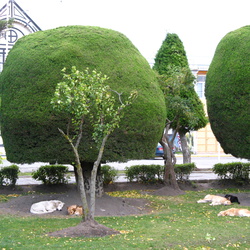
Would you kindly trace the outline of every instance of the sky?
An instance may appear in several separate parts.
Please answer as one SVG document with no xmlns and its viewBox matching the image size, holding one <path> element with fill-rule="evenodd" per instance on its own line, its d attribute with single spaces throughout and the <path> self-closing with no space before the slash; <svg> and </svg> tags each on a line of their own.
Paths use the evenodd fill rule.
<svg viewBox="0 0 250 250">
<path fill-rule="evenodd" d="M 62 26 L 73 25 L 78 25 L 97 26 L 112 29 L 123 33 L 138 49 L 152 66 L 154 63 L 154 59 L 165 38 L 168 33 L 176 33 L 183 43 L 187 56 L 190 65 L 210 65 L 217 46 L 221 39 L 228 33 L 239 28 L 250 24 L 249 8 L 250 4 L 250 0 L 143 0 L 39 0 L 16 0 L 16 2 L 31 18 L 42 30 L 50 29 Z M 5 4 L 7 0 L 0 0 L 0 8 Z"/>
</svg>

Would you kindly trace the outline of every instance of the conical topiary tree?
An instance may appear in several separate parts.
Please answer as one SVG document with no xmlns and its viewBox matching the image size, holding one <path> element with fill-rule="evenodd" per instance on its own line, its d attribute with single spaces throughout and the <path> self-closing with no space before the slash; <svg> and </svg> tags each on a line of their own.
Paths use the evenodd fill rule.
<svg viewBox="0 0 250 250">
<path fill-rule="evenodd" d="M 190 151 L 186 142 L 186 133 L 192 130 L 196 130 L 205 126 L 207 123 L 203 106 L 199 98 L 194 89 L 193 80 L 194 82 L 194 77 L 191 72 L 182 42 L 176 34 L 168 34 L 157 54 L 155 60 L 154 68 L 159 74 L 160 84 L 166 100 L 167 108 L 167 117 L 168 122 L 164 132 L 167 138 L 167 132 L 171 127 L 176 133 L 178 132 L 181 138 L 182 145 L 183 159 L 184 163 L 191 162 L 191 156 Z M 169 177 L 165 176 L 166 180 L 172 177 L 172 180 L 167 183 L 176 183 L 173 178 L 174 172 L 173 167 L 176 163 L 176 159 L 172 151 L 172 146 L 175 135 L 174 135 L 171 140 L 167 140 L 168 147 L 166 147 L 166 169 L 165 173 Z M 173 185 L 176 189 L 177 184 Z"/>
<path fill-rule="evenodd" d="M 145 59 L 127 38 L 121 33 L 111 30 L 97 27 L 79 26 L 69 26 L 34 33 L 19 39 L 10 52 L 0 77 L 2 101 L 1 112 L 1 123 L 2 135 L 8 160 L 17 163 L 30 163 L 38 161 L 44 162 L 73 163 L 74 157 L 69 145 L 58 132 L 58 127 L 64 129 L 66 115 L 62 113 L 60 117 L 56 116 L 49 103 L 54 93 L 56 84 L 61 81 L 61 70 L 65 67 L 70 69 L 73 65 L 83 71 L 87 66 L 91 70 L 95 69 L 109 76 L 107 84 L 127 98 L 131 90 L 138 90 L 138 97 L 135 103 L 125 111 L 124 118 L 121 122 L 120 126 L 110 137 L 103 156 L 103 161 L 112 161 L 153 157 L 155 151 L 155 147 L 161 135 L 165 117 L 165 104 L 163 95 L 159 87 L 154 73 Z M 88 123 L 84 126 L 82 143 L 79 147 L 82 164 L 91 165 L 96 157 L 97 151 L 90 135 L 92 130 Z"/>
<path fill-rule="evenodd" d="M 157 53 L 155 58 L 155 62 L 153 68 L 155 70 L 161 75 L 168 74 L 169 70 L 172 66 L 181 68 L 188 67 L 188 62 L 185 50 L 182 42 L 176 33 L 168 33 L 160 48 Z"/>
<path fill-rule="evenodd" d="M 208 114 L 212 130 L 216 138 L 219 142 L 225 153 L 234 155 L 236 157 L 245 158 L 250 159 L 250 129 L 249 131 L 250 123 L 249 109 L 250 103 L 250 30 L 250 26 L 245 26 L 229 33 L 221 40 L 217 47 L 211 64 L 207 73 L 205 93 L 207 101 Z"/>
</svg>

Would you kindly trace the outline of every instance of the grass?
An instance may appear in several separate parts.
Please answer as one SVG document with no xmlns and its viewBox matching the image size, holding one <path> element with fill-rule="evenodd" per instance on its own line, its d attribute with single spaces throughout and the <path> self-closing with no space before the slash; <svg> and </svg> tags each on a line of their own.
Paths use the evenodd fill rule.
<svg viewBox="0 0 250 250">
<path fill-rule="evenodd" d="M 32 176 L 32 172 L 20 172 L 19 171 L 18 176 L 30 176 L 31 177 Z"/>
<path fill-rule="evenodd" d="M 1 225 L 0 232 L 0 249 L 89 249 L 186 249 L 250 249 L 250 218 L 242 217 L 217 217 L 219 211 L 227 209 L 223 206 L 209 206 L 209 204 L 198 204 L 195 202 L 209 192 L 208 191 L 186 192 L 185 196 L 167 197 L 148 195 L 143 195 L 138 191 L 126 191 L 109 193 L 110 195 L 123 197 L 146 198 L 152 203 L 152 213 L 147 215 L 137 216 L 111 217 L 97 217 L 96 220 L 100 223 L 120 231 L 121 235 L 102 237 L 104 238 L 55 238 L 45 235 L 49 232 L 76 225 L 80 222 L 80 218 L 69 217 L 68 219 L 57 218 L 23 217 L 0 215 L 0 221 Z M 210 194 L 222 193 L 239 192 L 238 190 L 209 190 Z M 241 207 L 238 204 L 233 207 Z"/>
</svg>

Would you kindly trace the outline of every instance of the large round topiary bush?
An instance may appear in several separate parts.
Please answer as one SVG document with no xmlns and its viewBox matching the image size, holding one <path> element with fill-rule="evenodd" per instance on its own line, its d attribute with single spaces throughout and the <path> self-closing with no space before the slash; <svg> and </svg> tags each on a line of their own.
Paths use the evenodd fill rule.
<svg viewBox="0 0 250 250">
<path fill-rule="evenodd" d="M 222 39 L 218 45 L 207 75 L 205 92 L 207 101 L 208 114 L 212 129 L 217 139 L 226 153 L 230 153 L 236 157 L 246 158 L 250 158 L 250 95 L 250 26 L 246 26 L 229 33 Z"/>
<path fill-rule="evenodd" d="M 115 90 L 127 97 L 131 90 L 137 90 L 139 95 L 135 103 L 126 110 L 119 129 L 114 132 L 108 141 L 103 160 L 113 161 L 120 160 L 146 158 L 154 156 L 156 145 L 161 135 L 166 115 L 164 97 L 158 85 L 155 74 L 145 59 L 128 39 L 121 33 L 111 30 L 98 27 L 78 26 L 69 26 L 55 29 L 37 32 L 21 38 L 17 42 L 11 50 L 9 54 L 0 77 L 2 101 L 1 112 L 1 130 L 8 160 L 18 163 L 29 163 L 38 161 L 45 162 L 72 163 L 74 159 L 71 149 L 67 142 L 58 131 L 58 127 L 66 131 L 65 117 L 55 114 L 50 104 L 57 83 L 62 80 L 61 70 L 66 67 L 70 72 L 72 65 L 83 71 L 86 67 L 100 71 L 110 77 L 108 84 Z M 80 150 L 81 160 L 85 162 L 93 162 L 96 158 L 97 151 L 95 145 L 91 139 L 91 129 L 87 124 L 84 128 L 84 135 Z"/>
</svg>

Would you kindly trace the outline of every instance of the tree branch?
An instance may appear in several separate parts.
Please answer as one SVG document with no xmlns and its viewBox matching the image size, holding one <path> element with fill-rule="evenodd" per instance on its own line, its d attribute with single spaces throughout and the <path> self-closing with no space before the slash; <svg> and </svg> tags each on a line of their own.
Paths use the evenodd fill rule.
<svg viewBox="0 0 250 250">
<path fill-rule="evenodd" d="M 79 133 L 77 137 L 77 141 L 76 142 L 75 147 L 78 148 L 81 140 L 82 138 L 83 125 L 84 121 L 84 117 L 82 117 L 79 127 Z"/>
<path fill-rule="evenodd" d="M 122 105 L 123 103 L 121 97 L 122 93 L 120 93 L 114 90 L 111 89 L 109 90 L 117 94 L 118 96 L 119 101 Z"/>
</svg>

